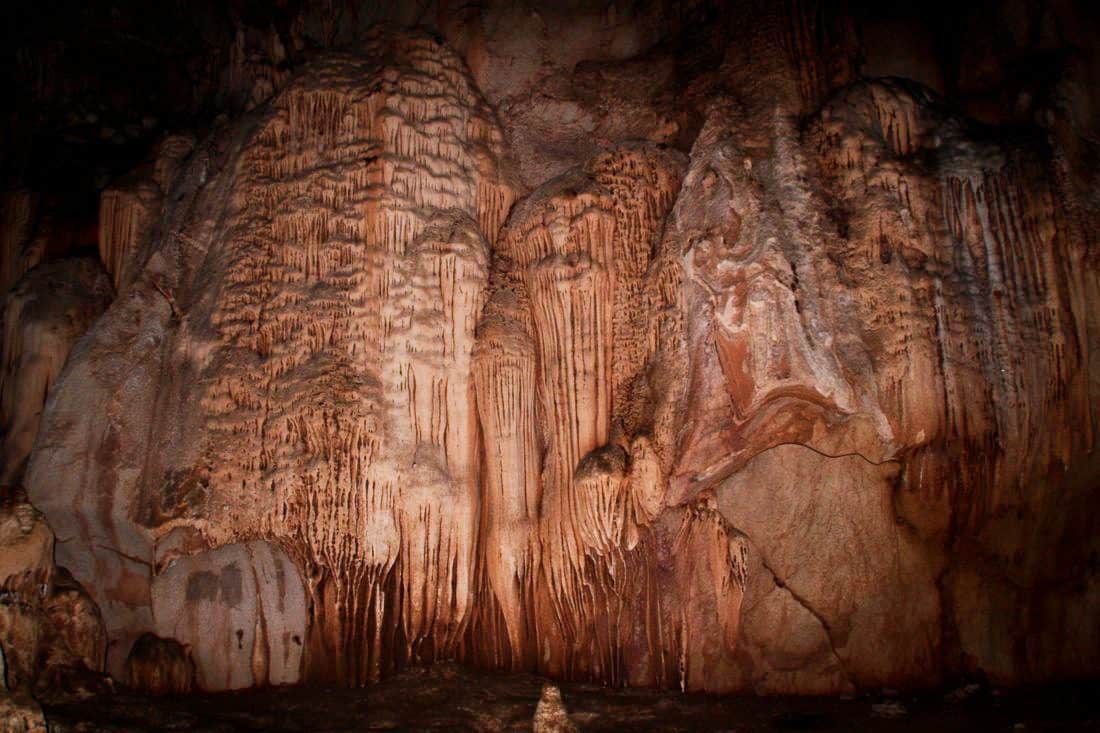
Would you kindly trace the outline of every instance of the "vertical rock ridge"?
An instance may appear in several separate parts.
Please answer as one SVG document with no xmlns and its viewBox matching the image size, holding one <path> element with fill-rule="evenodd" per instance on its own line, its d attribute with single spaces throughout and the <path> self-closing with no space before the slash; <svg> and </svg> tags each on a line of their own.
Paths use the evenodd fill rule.
<svg viewBox="0 0 1100 733">
<path fill-rule="evenodd" d="M 233 537 L 274 537 L 302 566 L 312 596 L 314 645 L 306 655 L 306 671 L 362 683 L 397 662 L 452 657 L 469 613 L 480 498 L 477 432 L 470 361 L 488 278 L 488 248 L 514 196 L 496 161 L 502 156 L 500 134 L 457 59 L 426 38 L 379 38 L 361 56 L 337 56 L 318 63 L 280 92 L 238 164 L 237 215 L 225 243 L 230 260 L 214 322 L 224 344 L 216 380 L 207 394 L 213 495 L 230 497 L 244 485 L 268 486 L 267 511 L 228 501 L 241 520 L 220 526 Z"/>
</svg>

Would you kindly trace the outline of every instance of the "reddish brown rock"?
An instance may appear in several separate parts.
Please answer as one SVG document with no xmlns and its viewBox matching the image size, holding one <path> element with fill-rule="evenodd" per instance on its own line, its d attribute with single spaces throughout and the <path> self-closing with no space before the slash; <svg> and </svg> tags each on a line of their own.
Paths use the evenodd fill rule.
<svg viewBox="0 0 1100 733">
<path fill-rule="evenodd" d="M 113 296 L 113 291 L 99 263 L 89 258 L 61 260 L 40 265 L 23 276 L 6 294 L 3 315 L 3 339 L 0 343 L 0 485 L 18 484 L 38 431 L 42 408 L 73 346 L 107 306 Z"/>
<path fill-rule="evenodd" d="M 39 625 L 41 638 L 37 670 L 37 688 L 45 694 L 87 696 L 112 689 L 109 680 L 102 676 L 107 640 L 103 622 L 99 609 L 84 589 L 65 568 L 57 568 L 53 576 L 50 592 L 42 604 Z"/>
<path fill-rule="evenodd" d="M 5 487 L 0 499 L 0 622 L 0 647 L 4 655 L 7 683 L 14 688 L 29 688 L 35 680 L 41 630 L 39 615 L 42 601 L 48 594 L 54 569 L 53 558 L 54 537 L 43 516 L 19 492 L 9 487 Z"/>
<path fill-rule="evenodd" d="M 0 648 L 0 733 L 46 733 L 47 727 L 45 719 L 39 706 L 30 695 L 26 688 L 11 688 L 6 672 L 5 653 Z"/>
<path fill-rule="evenodd" d="M 201 146 L 166 145 L 149 170 L 103 195 L 101 252 L 123 293 L 86 337 L 54 387 L 25 477 L 31 495 L 58 532 L 57 555 L 97 602 L 107 631 L 106 668 L 133 681 L 150 690 L 181 691 L 192 675 L 207 690 L 324 680 L 359 685 L 412 664 L 451 659 L 569 679 L 719 692 L 825 693 L 938 683 L 945 675 L 981 673 L 1009 683 L 1095 673 L 1098 647 L 1094 431 L 1097 278 L 1085 173 L 1059 162 L 1072 132 L 1045 139 L 974 126 L 910 81 L 855 79 L 846 26 L 800 6 L 771 6 L 731 34 L 722 66 L 688 84 L 697 110 L 671 92 L 681 68 L 652 51 L 653 86 L 634 99 L 625 87 L 651 67 L 630 65 L 650 42 L 604 17 L 578 22 L 576 47 L 517 47 L 514 68 L 498 65 L 514 38 L 496 28 L 450 29 L 474 71 L 440 40 L 416 33 L 376 31 L 359 50 L 319 55 L 294 74 L 245 73 L 251 114 L 219 128 Z M 660 126 L 666 112 L 683 132 L 705 119 L 688 157 L 664 145 L 680 135 Z M 612 46 L 596 66 L 579 66 L 593 37 Z M 557 16 L 511 15 L 518 27 L 553 26 Z M 523 197 L 510 163 L 509 138 L 531 193 Z M 291 27 L 269 53 L 290 53 Z M 494 114 L 474 78 L 506 117 Z"/>
<path fill-rule="evenodd" d="M 175 640 L 162 638 L 150 633 L 145 633 L 134 642 L 127 658 L 128 683 L 131 688 L 152 695 L 179 695 L 192 691 L 194 684 L 195 669 L 188 649 Z"/>
</svg>

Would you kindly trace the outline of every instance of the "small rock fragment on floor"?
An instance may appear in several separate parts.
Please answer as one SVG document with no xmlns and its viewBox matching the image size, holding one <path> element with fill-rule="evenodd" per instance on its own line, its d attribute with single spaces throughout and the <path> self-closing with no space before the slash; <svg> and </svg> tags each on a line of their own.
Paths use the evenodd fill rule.
<svg viewBox="0 0 1100 733">
<path fill-rule="evenodd" d="M 880 718 L 893 719 L 900 718 L 906 715 L 908 711 L 902 703 L 891 700 L 872 705 L 872 716 Z"/>
<path fill-rule="evenodd" d="M 952 703 L 958 703 L 970 699 L 980 692 L 982 686 L 976 683 L 972 683 L 958 688 L 949 693 L 946 697 L 947 702 Z"/>
<path fill-rule="evenodd" d="M 542 690 L 533 721 L 533 733 L 579 733 L 578 728 L 570 719 L 563 702 L 559 688 L 551 684 L 545 684 Z"/>
</svg>

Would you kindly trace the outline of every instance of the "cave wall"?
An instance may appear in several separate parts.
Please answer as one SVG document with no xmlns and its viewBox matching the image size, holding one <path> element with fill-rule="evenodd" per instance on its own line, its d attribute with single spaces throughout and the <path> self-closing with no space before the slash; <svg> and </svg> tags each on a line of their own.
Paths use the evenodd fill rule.
<svg viewBox="0 0 1100 733">
<path fill-rule="evenodd" d="M 33 415 L 33 426 L 4 431 L 6 483 L 21 482 L 57 537 L 55 555 L 98 604 L 108 640 L 102 665 L 121 680 L 133 642 L 149 632 L 183 643 L 205 690 L 298 682 L 366 683 L 408 665 L 447 659 L 562 678 L 722 692 L 819 693 L 934 684 L 961 674 L 1015 684 L 1095 674 L 1100 653 L 1095 438 L 1097 303 L 1090 95 L 1074 89 L 1092 68 L 1089 56 L 1066 51 L 1062 74 L 1004 104 L 1010 83 L 998 65 L 969 78 L 930 29 L 907 31 L 905 53 L 884 53 L 895 17 L 830 11 L 814 3 L 568 8 L 559 11 L 493 5 L 397 22 L 435 26 L 436 32 L 376 27 L 369 13 L 323 27 L 307 2 L 297 16 L 234 35 L 221 90 L 231 114 L 201 135 L 167 134 L 99 194 L 97 283 L 83 299 L 62 344 L 46 347 L 15 332 L 42 330 L 17 310 L 50 282 L 36 252 L 31 193 L 5 198 L 5 273 L 18 278 L 5 321 L 4 415 Z M 1081 16 L 1071 3 L 1015 19 L 1028 29 L 992 58 L 1024 56 L 1018 45 L 1073 44 L 1050 28 Z"/>
</svg>

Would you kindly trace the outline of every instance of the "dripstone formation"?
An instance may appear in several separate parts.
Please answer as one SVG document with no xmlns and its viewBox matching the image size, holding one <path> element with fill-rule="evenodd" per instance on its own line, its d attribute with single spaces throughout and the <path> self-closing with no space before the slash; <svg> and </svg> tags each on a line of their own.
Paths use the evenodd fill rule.
<svg viewBox="0 0 1100 733">
<path fill-rule="evenodd" d="M 97 224 L 99 259 L 37 257 L 28 194 L 5 198 L 4 275 L 14 282 L 5 306 L 0 382 L 3 474 L 14 503 L 0 507 L 5 624 L 0 632 L 11 684 L 65 685 L 62 669 L 78 669 L 84 685 L 116 681 L 159 694 L 310 682 L 362 685 L 412 665 L 448 660 L 569 680 L 714 692 L 835 693 L 865 688 L 932 685 L 961 673 L 1020 683 L 1096 674 L 1100 651 L 1095 439 L 1099 294 L 1088 174 L 1072 161 L 1077 129 L 1051 123 L 1047 136 L 974 123 L 915 80 L 856 77 L 803 9 L 759 10 L 761 24 L 738 35 L 680 90 L 592 92 L 592 79 L 636 79 L 650 63 L 671 86 L 680 68 L 662 45 L 635 60 L 576 70 L 569 91 L 553 73 L 501 69 L 500 38 L 471 20 L 440 23 L 447 35 L 376 27 L 342 50 L 318 51 L 277 72 L 256 61 L 248 105 L 203 136 L 166 135 L 137 169 L 102 190 Z M 606 137 L 584 140 L 575 114 L 538 142 L 514 120 L 548 120 L 565 106 L 586 110 Z M 278 33 L 282 50 L 300 27 Z"/>
</svg>

